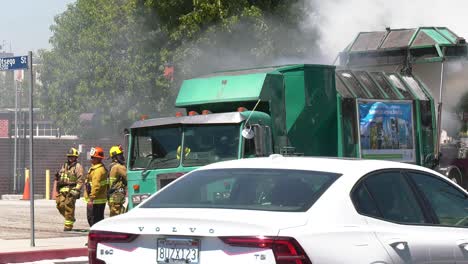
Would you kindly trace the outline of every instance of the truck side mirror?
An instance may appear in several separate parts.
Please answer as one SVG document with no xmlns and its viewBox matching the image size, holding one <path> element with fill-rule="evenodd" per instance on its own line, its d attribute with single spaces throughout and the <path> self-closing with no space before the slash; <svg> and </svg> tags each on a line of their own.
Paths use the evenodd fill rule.
<svg viewBox="0 0 468 264">
<path fill-rule="evenodd" d="M 264 156 L 268 156 L 273 153 L 272 152 L 272 145 L 271 141 L 272 141 L 271 131 L 270 127 L 259 125 L 255 125 L 254 128 L 254 132 L 255 136 L 254 140 L 255 146 L 255 155 L 258 157 Z"/>
<path fill-rule="evenodd" d="M 242 136 L 246 139 L 250 139 L 254 138 L 255 134 L 251 127 L 245 127 L 242 131 Z"/>
<path fill-rule="evenodd" d="M 126 128 L 125 128 L 123 132 L 124 136 L 124 144 L 123 146 L 124 152 L 127 156 L 128 155 L 128 151 L 130 131 Z"/>
</svg>

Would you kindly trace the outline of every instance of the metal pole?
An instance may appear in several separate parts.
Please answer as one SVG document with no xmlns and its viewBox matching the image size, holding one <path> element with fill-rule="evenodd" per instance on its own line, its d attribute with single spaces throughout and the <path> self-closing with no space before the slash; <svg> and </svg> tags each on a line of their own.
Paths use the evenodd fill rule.
<svg viewBox="0 0 468 264">
<path fill-rule="evenodd" d="M 13 186 L 13 191 L 15 194 L 18 193 L 17 186 L 17 152 L 18 124 L 18 83 L 19 82 L 15 81 L 15 119 L 14 146 L 14 161 Z"/>
<path fill-rule="evenodd" d="M 437 126 L 438 124 L 437 131 L 437 136 L 436 153 L 436 157 L 439 161 L 440 155 L 440 151 L 441 137 L 442 127 L 441 129 L 442 123 L 442 115 L 443 97 L 444 77 L 444 61 L 442 61 L 441 64 L 440 82 L 439 97 L 438 107 L 437 120 Z"/>
<path fill-rule="evenodd" d="M 26 137 L 27 133 L 27 123 L 26 108 L 27 102 L 25 94 L 26 94 L 26 91 L 24 91 L 23 94 L 23 101 L 24 109 L 21 110 L 21 111 L 23 118 L 23 133 L 22 138 L 23 136 L 22 144 L 23 148 L 22 159 L 22 169 L 23 183 L 24 181 L 24 176 L 25 178 L 24 171 L 26 168 L 26 159 L 27 141 Z M 20 102 L 21 104 L 21 100 L 20 98 Z M 23 188 L 24 190 L 24 186 L 22 186 Z"/>
<path fill-rule="evenodd" d="M 34 178 L 33 155 L 33 137 L 34 139 L 33 130 L 33 76 L 32 57 L 32 53 L 30 50 L 28 53 L 29 83 L 29 131 L 30 138 L 29 153 L 30 179 L 30 206 L 31 228 L 31 246 L 33 247 L 35 246 L 34 235 Z"/>
</svg>

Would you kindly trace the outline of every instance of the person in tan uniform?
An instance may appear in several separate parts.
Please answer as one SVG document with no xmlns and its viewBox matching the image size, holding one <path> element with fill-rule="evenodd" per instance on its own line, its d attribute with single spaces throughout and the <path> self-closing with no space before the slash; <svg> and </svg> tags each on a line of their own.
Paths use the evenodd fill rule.
<svg viewBox="0 0 468 264">
<path fill-rule="evenodd" d="M 57 192 L 56 201 L 56 207 L 61 215 L 64 217 L 64 231 L 71 231 L 75 221 L 75 207 L 76 199 L 79 199 L 84 178 L 83 175 L 83 167 L 78 161 L 79 154 L 77 148 L 70 148 L 67 154 L 67 162 L 64 163 L 60 169 L 55 175 L 56 187 Z"/>
<path fill-rule="evenodd" d="M 127 175 L 125 163 L 125 160 L 121 146 L 112 146 L 109 152 L 112 162 L 110 166 L 109 181 L 109 201 L 110 217 L 120 214 L 124 213 L 125 209 L 124 205 L 126 200 L 127 182 Z"/>
<path fill-rule="evenodd" d="M 85 193 L 84 198 L 87 203 L 87 219 L 90 227 L 96 223 L 104 219 L 104 212 L 107 201 L 108 183 L 108 172 L 101 160 L 105 159 L 104 158 L 104 150 L 100 147 L 93 147 L 90 152 L 91 160 L 92 165 L 88 171 L 85 181 L 86 192 Z"/>
</svg>

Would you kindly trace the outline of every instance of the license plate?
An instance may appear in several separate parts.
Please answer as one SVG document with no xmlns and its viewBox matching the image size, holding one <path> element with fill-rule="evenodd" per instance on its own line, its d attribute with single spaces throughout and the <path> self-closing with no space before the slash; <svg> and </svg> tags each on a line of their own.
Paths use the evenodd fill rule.
<svg viewBox="0 0 468 264">
<path fill-rule="evenodd" d="M 199 257 L 200 243 L 199 239 L 175 238 L 158 238 L 157 241 L 157 263 L 184 263 L 199 264 Z"/>
</svg>

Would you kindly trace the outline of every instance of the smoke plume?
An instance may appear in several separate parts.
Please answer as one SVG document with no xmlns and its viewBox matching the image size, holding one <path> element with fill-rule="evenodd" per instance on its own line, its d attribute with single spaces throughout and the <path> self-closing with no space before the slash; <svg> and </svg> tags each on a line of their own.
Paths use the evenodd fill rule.
<svg viewBox="0 0 468 264">
<path fill-rule="evenodd" d="M 308 5 L 313 7 L 314 11 L 308 17 L 305 21 L 305 26 L 314 26 L 318 28 L 321 36 L 320 43 L 320 49 L 329 59 L 330 64 L 338 53 L 344 49 L 356 37 L 359 32 L 372 31 L 383 31 L 386 27 L 395 28 L 414 28 L 425 26 L 447 27 L 460 37 L 468 38 L 468 25 L 466 22 L 466 13 L 468 9 L 468 1 L 464 0 L 449 0 L 445 1 L 425 0 L 392 0 L 329 0 L 325 1 L 321 0 L 305 0 Z"/>
</svg>

